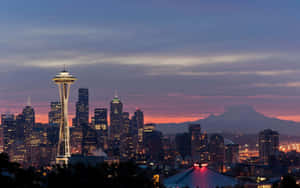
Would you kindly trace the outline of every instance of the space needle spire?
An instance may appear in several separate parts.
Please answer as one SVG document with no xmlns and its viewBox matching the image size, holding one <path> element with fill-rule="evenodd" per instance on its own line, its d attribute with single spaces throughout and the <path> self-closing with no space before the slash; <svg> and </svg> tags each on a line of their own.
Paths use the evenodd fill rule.
<svg viewBox="0 0 300 188">
<path fill-rule="evenodd" d="M 59 139 L 57 151 L 56 162 L 56 164 L 68 164 L 68 161 L 71 156 L 70 151 L 70 135 L 68 119 L 68 102 L 71 83 L 72 84 L 78 79 L 73 76 L 67 71 L 65 69 L 59 73 L 51 80 L 58 85 L 59 92 L 61 105 L 61 118 L 60 122 Z"/>
</svg>

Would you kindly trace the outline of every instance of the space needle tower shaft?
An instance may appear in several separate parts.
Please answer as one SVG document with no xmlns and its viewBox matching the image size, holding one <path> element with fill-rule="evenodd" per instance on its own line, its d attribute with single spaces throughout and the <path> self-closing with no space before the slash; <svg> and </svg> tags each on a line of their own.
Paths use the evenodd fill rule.
<svg viewBox="0 0 300 188">
<path fill-rule="evenodd" d="M 52 79 L 54 83 L 58 85 L 59 92 L 61 105 L 61 116 L 60 123 L 59 136 L 59 140 L 57 149 L 56 164 L 68 164 L 68 161 L 71 156 L 70 149 L 70 135 L 68 119 L 68 102 L 71 84 L 73 84 L 77 79 L 68 72 L 65 70 L 63 70 Z"/>
</svg>

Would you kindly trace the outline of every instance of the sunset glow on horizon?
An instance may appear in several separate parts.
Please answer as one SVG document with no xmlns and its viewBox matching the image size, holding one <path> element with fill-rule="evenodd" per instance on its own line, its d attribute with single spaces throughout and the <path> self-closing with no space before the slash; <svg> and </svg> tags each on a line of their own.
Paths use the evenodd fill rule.
<svg viewBox="0 0 300 188">
<path fill-rule="evenodd" d="M 92 187 L 96 185 L 100 187 L 229 187 L 265 186 L 275 187 L 300 185 L 300 39 L 300 1 L 246 1 L 152 0 L 148 1 L 134 0 L 127 1 L 121 0 L 110 1 L 94 0 L 85 1 L 59 0 L 4 1 L 0 5 L 0 175 L 0 185 L 32 187 Z"/>
<path fill-rule="evenodd" d="M 79 80 L 71 87 L 69 111 L 69 118 L 74 117 L 76 103 L 78 95 L 77 88 L 88 88 L 90 92 L 90 116 L 97 107 L 109 108 L 109 103 L 117 89 L 125 110 L 132 114 L 137 106 L 144 111 L 146 122 L 163 123 L 178 123 L 206 118 L 211 114 L 222 114 L 228 106 L 246 104 L 255 108 L 255 110 L 269 117 L 277 117 L 285 120 L 300 121 L 300 57 L 298 52 L 299 36 L 298 16 L 297 3 L 286 5 L 286 9 L 282 9 L 282 5 L 276 2 L 272 3 L 272 10 L 281 14 L 265 14 L 271 11 L 269 3 L 263 2 L 258 6 L 247 3 L 227 2 L 221 3 L 215 12 L 216 5 L 210 2 L 202 3 L 195 1 L 188 3 L 178 2 L 170 4 L 166 2 L 128 3 L 120 2 L 118 15 L 114 13 L 115 3 L 92 1 L 88 7 L 85 2 L 75 2 L 69 10 L 70 3 L 62 2 L 58 6 L 53 3 L 37 4 L 31 1 L 21 5 L 22 12 L 13 9 L 9 13 L 5 7 L 16 6 L 16 4 L 7 2 L 1 7 L 0 16 L 6 20 L 0 20 L 2 30 L 0 38 L 1 43 L 0 58 L 1 77 L 0 82 L 0 113 L 21 113 L 22 108 L 26 105 L 26 99 L 30 95 L 37 117 L 37 122 L 48 122 L 49 101 L 58 101 L 57 87 L 50 79 L 65 67 Z M 53 9 L 57 15 L 52 17 Z M 91 10 L 90 6 L 98 8 Z"/>
<path fill-rule="evenodd" d="M 145 112 L 145 118 L 144 116 L 145 123 L 154 123 L 158 124 L 173 123 L 180 123 L 196 121 L 198 120 L 207 118 L 209 116 L 206 114 L 202 114 L 204 115 L 200 116 L 201 114 L 200 113 L 198 117 L 180 116 L 172 116 L 174 117 L 166 116 L 158 116 L 160 115 L 154 116 L 156 115 L 151 116 L 147 115 L 147 112 Z M 270 116 L 266 115 L 267 117 L 271 117 L 276 118 L 281 120 L 285 120 L 297 122 L 300 122 L 300 115 L 298 116 L 288 116 L 290 115 L 284 116 Z M 48 114 L 37 114 L 36 112 L 36 122 L 39 123 L 48 123 Z M 72 118 L 76 117 L 73 115 L 69 115 L 69 124 L 72 125 Z M 217 115 L 219 114 L 215 114 L 213 115 Z M 109 121 L 109 117 L 108 115 L 108 119 Z"/>
<path fill-rule="evenodd" d="M 145 115 L 144 119 L 146 124 L 149 123 L 163 124 L 166 123 L 181 123 L 191 121 L 195 121 L 204 118 L 194 117 L 164 117 L 158 116 L 150 117 L 146 115 Z M 36 122 L 39 123 L 48 123 L 48 116 L 47 114 L 43 115 L 36 114 Z M 72 122 L 72 118 L 76 117 L 74 116 L 70 116 L 69 114 L 69 123 L 71 126 Z M 108 118 L 109 120 L 109 117 Z"/>
</svg>

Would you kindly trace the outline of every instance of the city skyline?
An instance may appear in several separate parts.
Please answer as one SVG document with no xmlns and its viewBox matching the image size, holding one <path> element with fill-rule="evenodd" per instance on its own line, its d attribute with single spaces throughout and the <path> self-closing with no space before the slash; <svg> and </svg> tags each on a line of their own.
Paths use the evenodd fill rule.
<svg viewBox="0 0 300 188">
<path fill-rule="evenodd" d="M 46 188 L 62 187 L 187 188 L 247 187 L 268 188 L 300 188 L 300 45 L 299 34 L 300 30 L 300 1 L 242 1 L 156 0 L 145 1 L 137 0 L 91 0 L 87 1 L 73 0 L 52 0 L 8 1 L 4 0 L 0 7 L 0 182 L 3 187 L 23 187 Z"/>
<path fill-rule="evenodd" d="M 220 107 L 217 112 L 211 112 L 197 113 L 195 112 L 190 114 L 184 115 L 178 117 L 178 115 L 167 114 L 164 116 L 159 116 L 155 115 L 153 116 L 149 115 L 146 110 L 145 119 L 145 123 L 155 123 L 159 124 L 178 123 L 182 123 L 195 121 L 207 118 L 211 115 L 220 115 L 226 112 L 226 108 L 231 107 L 239 107 L 247 106 L 252 107 L 258 112 L 268 117 L 297 122 L 300 122 L 300 116 L 294 115 L 296 116 L 280 116 L 282 115 L 277 116 L 272 114 L 265 113 L 261 111 L 253 106 L 249 105 L 249 103 L 237 103 L 239 104 L 234 104 Z M 35 116 L 38 123 L 48 123 L 49 119 L 49 113 L 51 110 L 51 103 L 59 102 L 59 98 L 47 102 L 46 104 L 37 104 L 33 101 L 31 101 L 31 105 L 37 112 Z M 94 113 L 93 109 L 102 108 L 109 109 L 110 102 L 114 97 L 114 95 L 111 95 L 111 98 L 106 101 L 100 101 L 102 102 L 97 101 L 95 102 L 91 100 L 91 102 L 89 105 L 90 110 L 89 113 L 89 121 L 91 121 Z M 71 87 L 72 92 L 70 97 L 74 98 L 69 104 L 70 111 L 68 120 L 70 125 L 72 125 L 72 121 L 76 116 L 76 91 Z M 20 103 L 13 106 L 12 110 L 8 108 L 5 110 L 1 111 L 1 113 L 17 115 L 25 106 L 28 106 L 28 102 L 24 102 L 24 104 Z M 145 109 L 138 106 L 140 105 L 133 105 L 125 102 L 124 109 L 130 113 L 134 113 L 136 109 Z M 233 98 L 233 96 L 227 96 L 227 98 Z M 155 108 L 151 108 L 150 111 L 155 110 Z M 83 88 L 74 87 L 77 89 L 81 89 Z M 126 96 L 124 97 L 121 96 L 120 98 L 127 98 Z M 28 96 L 26 99 L 28 100 Z M 74 94 L 74 96 L 71 95 Z"/>
<path fill-rule="evenodd" d="M 300 81 L 299 77 L 300 67 L 298 34 L 300 29 L 297 23 L 300 16 L 296 8 L 300 2 L 293 2 L 282 4 L 277 2 L 243 3 L 231 1 L 215 3 L 211 2 L 201 3 L 193 0 L 189 4 L 177 1 L 156 2 L 139 2 L 135 0 L 132 4 L 120 1 L 112 2 L 103 2 L 93 1 L 88 4 L 81 2 L 72 3 L 55 1 L 40 3 L 34 1 L 25 3 L 4 2 L 0 12 L 0 24 L 3 29 L 0 36 L 0 65 L 1 71 L 0 80 L 0 113 L 10 111 L 15 113 L 20 111 L 28 96 L 32 97 L 33 105 L 38 112 L 37 117 L 38 121 L 47 122 L 48 102 L 57 100 L 54 90 L 47 79 L 61 69 L 64 64 L 82 80 L 72 90 L 73 94 L 78 88 L 89 88 L 91 92 L 91 109 L 100 106 L 107 108 L 116 88 L 126 105 L 125 110 L 133 112 L 136 107 L 146 110 L 145 121 L 150 122 L 180 122 L 199 119 L 212 113 L 219 114 L 223 112 L 224 106 L 247 103 L 265 115 L 289 120 L 300 121 Z M 76 96 L 71 96 L 70 110 L 72 118 L 75 112 L 74 105 Z"/>
<path fill-rule="evenodd" d="M 247 106 L 252 107 L 258 112 L 268 117 L 297 122 L 300 122 L 300 117 L 296 116 L 276 116 L 271 114 L 265 113 L 254 107 L 246 103 L 235 104 L 231 105 L 223 106 L 216 112 L 209 112 L 201 113 L 197 116 L 197 112 L 178 117 L 177 115 L 173 115 L 157 116 L 152 116 L 148 114 L 148 111 L 146 111 L 145 118 L 145 123 L 156 123 L 160 124 L 175 123 L 182 123 L 195 121 L 207 118 L 211 115 L 220 115 L 224 113 L 228 107 L 237 107 L 242 106 L 240 107 Z M 36 104 L 33 100 L 30 105 L 37 111 L 36 118 L 38 123 L 48 123 L 49 117 L 49 113 L 51 110 L 51 103 L 60 101 L 58 98 L 48 102 L 45 104 Z M 100 102 L 95 102 L 91 100 L 91 104 L 89 104 L 89 108 L 91 109 L 89 113 L 89 120 L 91 122 L 94 111 L 92 110 L 99 108 L 104 108 L 109 109 L 110 101 L 114 98 L 112 94 L 111 98 L 106 101 Z M 71 126 L 73 120 L 76 116 L 76 92 L 72 87 L 71 89 L 73 93 L 75 95 L 71 97 L 75 98 L 70 102 L 69 107 L 70 111 L 68 120 Z M 9 114 L 13 114 L 15 115 L 19 113 L 24 107 L 28 105 L 25 101 L 24 104 L 20 103 L 15 105 L 14 110 L 9 109 L 1 111 L 1 113 Z M 133 114 L 136 109 L 145 109 L 138 106 L 140 105 L 135 105 L 129 104 L 125 102 L 124 109 L 129 112 Z M 121 100 L 126 97 L 120 96 Z M 152 107 L 150 111 L 154 109 Z M 81 89 L 80 87 L 76 89 Z"/>
</svg>

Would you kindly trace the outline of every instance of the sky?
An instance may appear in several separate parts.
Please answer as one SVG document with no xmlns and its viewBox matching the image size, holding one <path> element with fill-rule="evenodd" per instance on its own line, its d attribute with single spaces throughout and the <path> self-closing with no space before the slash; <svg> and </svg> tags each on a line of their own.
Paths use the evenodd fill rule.
<svg viewBox="0 0 300 188">
<path fill-rule="evenodd" d="M 54 75 L 63 69 L 64 63 L 70 72 L 79 79 L 72 87 L 70 99 L 70 116 L 74 116 L 74 108 L 77 97 L 77 91 L 79 87 L 89 88 L 91 113 L 95 107 L 108 107 L 116 89 L 124 105 L 124 110 L 132 113 L 137 107 L 144 111 L 146 122 L 180 122 L 204 118 L 211 114 L 221 114 L 226 106 L 245 104 L 251 105 L 258 111 L 268 116 L 291 120 L 300 121 L 300 56 L 299 52 L 300 42 L 300 24 L 299 1 L 240 1 L 228 0 L 224 1 L 174 0 L 150 0 L 146 1 L 136 0 L 111 0 L 107 1 L 97 0 L 82 1 L 76 0 L 9 0 L 1 2 L 0 11 L 0 113 L 20 113 L 30 95 L 39 122 L 47 122 L 47 115 L 50 101 L 58 100 L 58 90 L 51 80 Z"/>
</svg>

